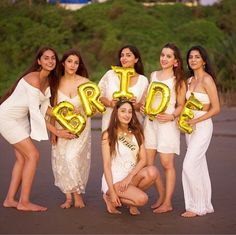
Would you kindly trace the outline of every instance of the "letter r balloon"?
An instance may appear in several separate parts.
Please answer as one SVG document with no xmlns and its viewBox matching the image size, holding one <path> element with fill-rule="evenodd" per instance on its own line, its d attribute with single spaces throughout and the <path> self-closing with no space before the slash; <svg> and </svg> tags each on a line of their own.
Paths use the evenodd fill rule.
<svg viewBox="0 0 236 235">
<path fill-rule="evenodd" d="M 99 97 L 101 92 L 100 91 L 99 87 L 94 83 L 90 82 L 87 82 L 79 86 L 78 87 L 78 94 L 79 96 L 85 112 L 88 117 L 90 117 L 96 113 L 96 111 L 98 111 L 102 113 L 106 111 L 106 109 L 104 105 L 100 102 Z"/>
</svg>

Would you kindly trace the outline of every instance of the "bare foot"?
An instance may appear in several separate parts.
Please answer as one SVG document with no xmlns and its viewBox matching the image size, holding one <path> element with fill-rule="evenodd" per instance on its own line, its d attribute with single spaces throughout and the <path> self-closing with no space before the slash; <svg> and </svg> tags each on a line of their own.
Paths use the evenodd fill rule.
<svg viewBox="0 0 236 235">
<path fill-rule="evenodd" d="M 164 213 L 169 212 L 173 210 L 172 206 L 167 206 L 163 204 L 164 205 L 162 205 L 156 209 L 152 211 L 155 213 Z"/>
<path fill-rule="evenodd" d="M 197 214 L 189 211 L 187 211 L 183 213 L 182 212 L 181 216 L 187 218 L 192 218 L 197 216 Z"/>
<path fill-rule="evenodd" d="M 30 202 L 25 203 L 21 202 L 20 201 L 17 205 L 17 210 L 24 211 L 30 211 L 39 212 L 43 212 L 47 210 L 47 208 L 36 204 L 34 204 Z"/>
<path fill-rule="evenodd" d="M 105 194 L 103 194 L 103 198 L 105 202 L 107 207 L 107 211 L 112 214 L 121 214 L 121 212 L 114 207 L 110 201 L 107 195 Z"/>
<path fill-rule="evenodd" d="M 4 203 L 3 201 L 3 206 L 6 208 L 16 208 L 18 204 L 18 201 L 14 200 L 11 200 L 5 199 Z"/>
<path fill-rule="evenodd" d="M 131 206 L 130 205 L 129 210 L 130 214 L 135 216 L 141 214 L 137 207 Z"/>
<path fill-rule="evenodd" d="M 80 194 L 75 193 L 74 196 L 74 207 L 79 208 L 84 208 L 85 206 L 85 205 L 82 198 Z"/>
<path fill-rule="evenodd" d="M 71 208 L 72 204 L 72 199 L 66 199 L 66 201 L 62 204 L 59 206 L 63 209 L 67 209 Z"/>
<path fill-rule="evenodd" d="M 162 202 L 163 202 L 162 199 L 159 198 L 153 205 L 151 205 L 152 210 L 153 209 L 155 209 L 161 206 Z"/>
</svg>

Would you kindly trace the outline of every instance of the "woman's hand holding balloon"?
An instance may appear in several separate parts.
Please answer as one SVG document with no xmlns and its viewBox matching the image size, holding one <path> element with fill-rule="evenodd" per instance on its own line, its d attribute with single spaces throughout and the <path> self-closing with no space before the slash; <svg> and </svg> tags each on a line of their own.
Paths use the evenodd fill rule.
<svg viewBox="0 0 236 235">
<path fill-rule="evenodd" d="M 76 135 L 75 135 L 69 132 L 71 131 L 64 129 L 57 129 L 56 132 L 56 136 L 61 137 L 59 138 L 72 139 L 76 138 Z"/>
<path fill-rule="evenodd" d="M 175 120 L 175 116 L 173 114 L 161 113 L 159 114 L 157 114 L 156 119 L 161 122 L 165 122 L 174 121 Z"/>
</svg>

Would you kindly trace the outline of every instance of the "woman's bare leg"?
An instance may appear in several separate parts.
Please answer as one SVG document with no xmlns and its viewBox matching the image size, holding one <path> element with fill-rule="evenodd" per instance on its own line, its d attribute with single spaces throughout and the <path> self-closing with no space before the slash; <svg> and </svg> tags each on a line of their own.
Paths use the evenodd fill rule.
<svg viewBox="0 0 236 235">
<path fill-rule="evenodd" d="M 121 213 L 120 211 L 115 208 L 117 207 L 114 207 L 110 200 L 109 196 L 108 195 L 104 193 L 103 196 L 103 198 L 106 204 L 107 210 L 109 213 L 114 214 L 121 214 Z"/>
<path fill-rule="evenodd" d="M 155 186 L 157 193 L 158 191 L 159 197 L 160 198 L 157 198 L 155 203 L 150 207 L 153 208 L 157 208 L 163 203 L 165 194 L 165 190 L 162 182 L 161 175 L 158 169 L 157 174 L 157 178 L 155 182 Z M 151 166 L 155 166 L 156 154 L 157 154 L 156 150 L 152 149 L 148 149 L 146 150 L 147 156 L 147 165 Z"/>
<path fill-rule="evenodd" d="M 130 206 L 129 208 L 129 212 L 130 214 L 135 216 L 136 215 L 140 215 L 141 213 L 138 209 L 138 208 L 134 206 Z"/>
<path fill-rule="evenodd" d="M 160 157 L 161 163 L 164 168 L 165 172 L 165 176 L 166 188 L 165 198 L 162 205 L 158 208 L 153 211 L 156 213 L 163 213 L 168 212 L 173 210 L 172 205 L 172 197 L 174 192 L 176 177 L 176 175 L 174 163 L 174 154 L 168 154 L 160 153 Z"/>
<path fill-rule="evenodd" d="M 15 200 L 15 196 L 19 188 L 21 182 L 23 169 L 24 165 L 24 158 L 16 149 L 15 151 L 16 159 L 12 172 L 11 180 L 8 192 L 3 204 L 4 207 L 17 207 L 18 201 Z"/>
<path fill-rule="evenodd" d="M 132 185 L 136 186 L 137 187 L 143 191 L 145 191 L 151 187 L 156 181 L 156 180 L 158 173 L 158 169 L 154 166 L 146 166 L 138 172 L 138 174 L 133 177 L 132 181 Z"/>
<path fill-rule="evenodd" d="M 82 197 L 80 193 L 79 195 L 76 191 L 74 194 L 73 192 L 74 198 L 74 207 L 78 208 L 82 208 L 86 206 L 85 205 Z"/>
<path fill-rule="evenodd" d="M 64 203 L 59 206 L 63 209 L 67 209 L 71 208 L 71 207 L 73 203 L 72 202 L 72 197 L 71 193 L 66 193 L 65 196 L 66 194 L 66 199 Z"/>
<path fill-rule="evenodd" d="M 155 182 L 157 175 L 157 168 L 153 166 L 148 166 L 144 168 L 132 179 L 132 182 L 124 192 L 120 192 L 119 187 L 119 182 L 117 182 L 114 186 L 116 193 L 120 199 L 122 203 L 123 204 L 128 205 L 130 214 L 132 215 L 136 215 L 140 214 L 140 212 L 137 207 L 142 206 L 146 204 L 148 200 L 148 195 L 143 191 L 147 189 Z M 107 206 L 107 210 L 111 213 L 119 213 L 119 212 L 112 204 L 109 200 L 108 196 L 104 194 L 103 196 L 104 200 L 105 201 Z"/>
<path fill-rule="evenodd" d="M 186 211 L 180 215 L 183 217 L 188 218 L 192 218 L 197 216 L 197 214 L 193 212 L 189 211 Z"/>
<path fill-rule="evenodd" d="M 147 194 L 137 187 L 133 185 L 129 185 L 127 189 L 123 192 L 120 192 L 118 189 L 117 184 L 114 184 L 116 192 L 120 199 L 122 203 L 123 204 L 128 205 L 130 214 L 133 215 L 139 215 L 140 213 L 140 212 L 137 207 L 138 207 L 142 206 L 146 204 L 148 200 L 148 198 Z"/>
<path fill-rule="evenodd" d="M 18 211 L 19 210 L 28 211 L 45 211 L 48 209 L 47 208 L 30 202 L 30 196 L 32 185 L 36 170 L 37 165 L 39 158 L 39 153 L 35 146 L 30 138 L 28 138 L 16 144 L 14 144 L 14 148 L 24 157 L 24 164 L 22 172 L 21 190 L 19 202 L 17 206 Z"/>
</svg>

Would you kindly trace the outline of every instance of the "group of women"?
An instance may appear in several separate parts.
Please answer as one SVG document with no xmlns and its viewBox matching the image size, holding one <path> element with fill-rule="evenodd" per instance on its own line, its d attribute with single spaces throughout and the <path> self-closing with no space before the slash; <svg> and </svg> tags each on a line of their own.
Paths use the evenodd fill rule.
<svg viewBox="0 0 236 235">
<path fill-rule="evenodd" d="M 215 81 L 215 76 L 212 70 L 208 56 L 204 48 L 200 46 L 194 46 L 187 52 L 187 63 L 190 75 L 186 81 L 180 51 L 176 45 L 169 43 L 161 49 L 160 60 L 161 70 L 152 72 L 150 80 L 150 84 L 155 81 L 163 83 L 170 88 L 170 98 L 166 111 L 157 115 L 152 122 L 144 113 L 144 106 L 149 87 L 148 79 L 144 75 L 144 69 L 140 53 L 135 46 L 129 45 L 122 47 L 118 53 L 118 66 L 125 68 L 134 68 L 135 72 L 130 78 L 128 90 L 134 94 L 133 99 L 114 99 L 112 94 L 120 89 L 120 77 L 112 70 L 108 70 L 98 83 L 101 91 L 100 101 L 106 106 L 106 111 L 102 117 L 102 138 L 101 143 L 104 173 L 102 177 L 102 188 L 103 196 L 108 212 L 118 214 L 120 206 L 126 205 L 133 216 L 140 213 L 138 207 L 145 205 L 148 200 L 147 189 L 154 185 L 159 195 L 152 207 L 154 213 L 164 213 L 173 210 L 172 201 L 175 185 L 176 176 L 174 163 L 176 154 L 180 155 L 180 133 L 177 122 L 179 116 L 187 100 L 192 93 L 203 105 L 203 111 L 193 110 L 195 117 L 187 122 L 195 130 L 190 134 L 186 134 L 187 150 L 183 165 L 182 178 L 186 210 L 181 216 L 186 217 L 193 217 L 210 213 L 214 211 L 211 201 L 211 187 L 206 158 L 206 154 L 212 135 L 213 128 L 211 118 L 220 111 L 219 101 Z M 64 129 L 54 118 L 52 114 L 52 107 L 62 101 L 68 101 L 74 105 L 76 112 L 84 113 L 82 105 L 78 97 L 77 90 L 78 86 L 89 81 L 87 70 L 79 52 L 73 49 L 66 51 L 59 62 L 56 52 L 51 47 L 43 47 L 38 52 L 33 64 L 17 81 L 11 90 L 1 97 L 0 108 L 0 131 L 2 135 L 14 148 L 16 159 L 7 196 L 3 203 L 4 207 L 15 207 L 19 210 L 30 211 L 46 211 L 46 207 L 32 203 L 29 198 L 34 176 L 39 158 L 39 154 L 33 140 L 43 140 L 48 139 L 47 128 L 50 132 L 50 138 L 52 146 L 52 167 L 56 184 L 66 196 L 65 202 L 60 207 L 69 208 L 73 205 L 80 208 L 85 206 L 82 196 L 85 190 L 90 168 L 91 150 L 91 120 L 87 119 L 85 128 L 79 137 Z M 158 153 L 164 171 L 164 183 L 155 162 Z M 21 185 L 20 200 L 14 199 Z M 157 95 L 154 103 L 159 104 L 161 97 Z"/>
</svg>

